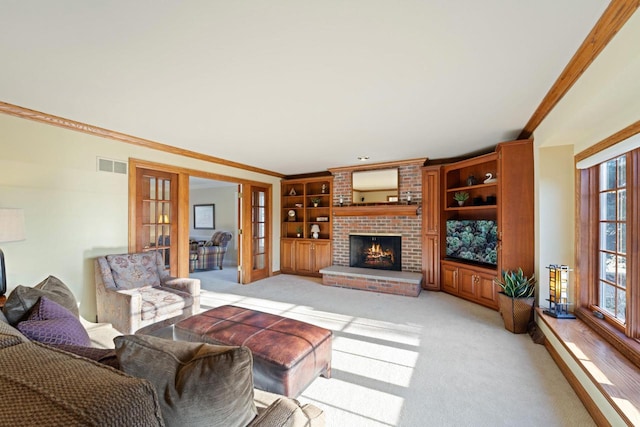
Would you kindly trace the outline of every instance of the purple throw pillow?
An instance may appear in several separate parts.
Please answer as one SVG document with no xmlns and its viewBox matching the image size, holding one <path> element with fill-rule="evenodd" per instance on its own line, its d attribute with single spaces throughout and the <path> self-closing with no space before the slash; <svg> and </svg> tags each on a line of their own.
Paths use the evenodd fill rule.
<svg viewBox="0 0 640 427">
<path fill-rule="evenodd" d="M 83 346 L 87 347 L 91 345 L 90 339 L 85 329 L 76 316 L 64 307 L 49 299 L 41 297 L 29 314 L 28 319 L 17 324 L 17 329 L 30 339 L 36 341 L 46 344 L 59 345 L 65 344 L 70 345 Z"/>
</svg>

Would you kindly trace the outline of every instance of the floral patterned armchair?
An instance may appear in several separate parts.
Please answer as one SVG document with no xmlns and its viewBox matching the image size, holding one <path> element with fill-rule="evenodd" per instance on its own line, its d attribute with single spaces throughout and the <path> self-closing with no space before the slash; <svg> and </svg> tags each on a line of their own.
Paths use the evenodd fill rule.
<svg viewBox="0 0 640 427">
<path fill-rule="evenodd" d="M 111 255 L 99 257 L 95 260 L 95 273 L 97 308 L 99 322 L 108 322 L 123 334 L 141 333 L 167 326 L 199 312 L 200 306 L 200 279 L 170 277 L 169 272 L 165 269 L 161 254 L 152 250 L 151 252 Z"/>
<path fill-rule="evenodd" d="M 195 264 L 194 268 L 197 270 L 210 270 L 216 268 L 222 269 L 224 256 L 227 250 L 228 243 L 233 237 L 231 233 L 226 231 L 215 231 L 210 240 L 201 245 L 196 244 L 191 246 L 190 253 L 190 258 Z"/>
</svg>

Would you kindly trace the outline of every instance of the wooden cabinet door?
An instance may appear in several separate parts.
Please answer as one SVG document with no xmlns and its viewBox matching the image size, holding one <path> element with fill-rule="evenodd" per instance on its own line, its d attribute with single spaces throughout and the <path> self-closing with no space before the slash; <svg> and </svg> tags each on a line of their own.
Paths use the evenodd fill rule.
<svg viewBox="0 0 640 427">
<path fill-rule="evenodd" d="M 309 274 L 314 272 L 314 260 L 312 251 L 312 247 L 313 243 L 307 240 L 300 240 L 295 242 L 295 247 L 296 267 L 295 271 L 298 273 Z"/>
<path fill-rule="evenodd" d="M 423 208 L 423 229 L 425 234 L 439 234 L 440 214 L 440 166 L 433 168 L 425 168 L 423 175 L 423 199 L 424 203 Z"/>
<path fill-rule="evenodd" d="M 458 269 L 454 266 L 445 263 L 441 263 L 441 278 L 442 290 L 449 293 L 456 295 L 458 294 L 458 281 L 457 279 Z"/>
<path fill-rule="evenodd" d="M 313 242 L 314 260 L 314 272 L 319 272 L 319 270 L 326 267 L 331 266 L 332 262 L 331 243 L 332 242 L 324 241 Z"/>
<path fill-rule="evenodd" d="M 533 243 L 535 239 L 534 228 L 534 175 L 533 142 L 528 140 L 499 144 L 498 152 L 499 156 L 498 168 L 499 180 L 498 209 L 497 215 L 499 240 L 498 263 L 497 271 L 516 270 L 521 267 L 525 274 L 530 276 L 533 272 L 535 255 Z M 511 202 L 517 199 L 517 203 Z"/>
<path fill-rule="evenodd" d="M 477 286 L 478 277 L 475 271 L 469 269 L 463 268 L 458 268 L 458 275 L 459 295 L 465 298 L 473 300 L 477 298 Z"/>
<path fill-rule="evenodd" d="M 441 166 L 428 167 L 423 170 L 422 182 L 423 184 L 423 205 L 422 242 L 423 252 L 422 256 L 423 274 L 423 289 L 432 290 L 440 290 L 440 250 L 439 239 L 441 215 L 440 210 L 440 182 Z"/>
<path fill-rule="evenodd" d="M 434 290 L 440 290 L 440 271 L 439 267 L 440 263 L 439 250 L 440 252 L 439 243 L 439 237 L 436 235 L 425 235 L 423 238 L 423 286 L 422 284 L 423 289 Z"/>
<path fill-rule="evenodd" d="M 477 297 L 479 302 L 490 307 L 497 308 L 498 306 L 498 297 L 497 295 L 498 291 L 498 287 L 493 281 L 496 275 L 492 275 L 484 273 L 477 273 L 478 280 L 477 281 Z"/>
<path fill-rule="evenodd" d="M 293 240 L 283 239 L 281 242 L 281 272 L 286 273 L 291 273 L 295 272 L 295 250 L 294 252 L 295 243 Z"/>
</svg>

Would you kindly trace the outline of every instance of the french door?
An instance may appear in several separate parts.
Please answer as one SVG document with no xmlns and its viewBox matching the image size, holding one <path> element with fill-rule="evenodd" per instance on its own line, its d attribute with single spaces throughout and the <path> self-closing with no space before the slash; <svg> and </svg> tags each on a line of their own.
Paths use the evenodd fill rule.
<svg viewBox="0 0 640 427">
<path fill-rule="evenodd" d="M 270 229 L 271 225 L 269 209 L 271 205 L 271 195 L 270 188 L 249 184 L 244 184 L 241 199 L 241 221 L 242 227 L 241 242 L 241 283 L 245 284 L 268 277 L 270 272 L 270 242 L 271 238 Z"/>
<path fill-rule="evenodd" d="M 160 251 L 166 268 L 174 274 L 178 271 L 178 214 L 178 187 L 178 174 L 142 168 L 136 168 L 134 217 L 136 226 L 130 228 L 132 236 L 130 243 L 130 252 Z"/>
<path fill-rule="evenodd" d="M 227 178 L 213 174 L 205 174 L 196 171 L 134 159 L 130 159 L 129 166 L 130 175 L 129 184 L 129 252 L 139 252 L 157 250 L 161 252 L 166 266 L 174 277 L 187 277 L 189 273 L 189 243 L 190 221 L 189 176 L 201 176 L 212 179 Z M 239 210 L 238 208 L 240 230 L 238 239 L 239 261 L 238 274 L 240 283 L 248 283 L 270 276 L 271 270 L 271 185 L 251 182 L 240 183 Z"/>
</svg>

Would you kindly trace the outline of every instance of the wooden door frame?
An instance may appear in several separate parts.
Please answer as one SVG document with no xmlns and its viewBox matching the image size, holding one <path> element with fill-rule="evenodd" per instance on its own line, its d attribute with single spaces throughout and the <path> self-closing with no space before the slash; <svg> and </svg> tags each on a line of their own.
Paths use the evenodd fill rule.
<svg viewBox="0 0 640 427">
<path fill-rule="evenodd" d="M 178 277 L 189 277 L 189 223 L 190 219 L 189 204 L 189 176 L 229 182 L 241 185 L 243 189 L 252 185 L 268 189 L 267 196 L 267 208 L 271 217 L 273 184 L 239 178 L 193 169 L 148 161 L 134 158 L 129 158 L 129 204 L 128 221 L 129 236 L 128 243 L 130 252 L 135 251 L 137 234 L 136 225 L 136 170 L 140 168 L 178 174 L 178 195 L 177 202 L 178 206 L 177 245 L 178 258 L 177 270 L 174 274 Z M 249 252 L 250 246 L 245 246 L 246 236 L 250 236 L 250 232 L 242 235 L 238 235 L 238 230 L 235 230 L 235 235 L 239 243 L 238 252 L 239 257 L 238 262 L 241 267 L 245 261 L 240 258 L 240 254 Z M 268 225 L 271 238 L 266 242 L 269 262 L 268 268 L 269 276 L 273 274 L 270 261 L 272 257 L 272 244 L 271 240 L 274 237 L 271 220 Z M 237 224 L 242 227 L 240 219 Z"/>
<path fill-rule="evenodd" d="M 254 278 L 252 274 L 253 270 L 252 265 L 253 257 L 253 253 L 251 229 L 252 224 L 251 217 L 252 213 L 251 198 L 253 187 L 257 187 L 265 190 L 265 228 L 267 235 L 265 242 L 265 260 L 266 278 L 273 275 L 271 262 L 272 256 L 272 240 L 274 236 L 272 226 L 273 222 L 272 217 L 272 197 L 273 189 L 271 184 L 253 182 L 242 185 L 242 194 L 241 215 L 242 219 L 240 225 L 243 231 L 241 235 L 242 248 L 241 253 L 241 258 L 240 283 L 247 284 L 264 277 Z"/>
</svg>

